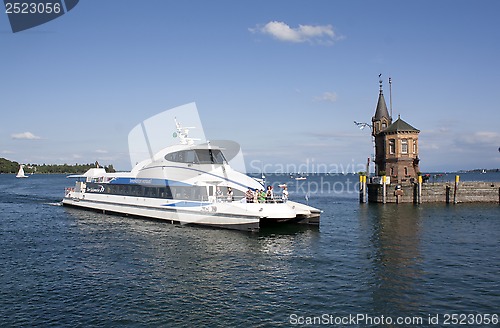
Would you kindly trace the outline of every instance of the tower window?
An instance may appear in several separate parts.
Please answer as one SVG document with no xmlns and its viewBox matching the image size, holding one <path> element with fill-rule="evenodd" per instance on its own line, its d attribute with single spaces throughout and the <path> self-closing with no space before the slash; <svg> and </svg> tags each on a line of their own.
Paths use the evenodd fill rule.
<svg viewBox="0 0 500 328">
<path fill-rule="evenodd" d="M 387 127 L 387 123 L 385 122 L 383 122 L 382 125 L 382 129 L 385 129 Z"/>
<path fill-rule="evenodd" d="M 401 150 L 402 154 L 408 154 L 408 139 L 402 139 L 401 142 Z"/>
<path fill-rule="evenodd" d="M 390 139 L 389 142 L 389 152 L 390 154 L 394 154 L 395 152 L 395 139 Z"/>
<path fill-rule="evenodd" d="M 414 140 L 413 143 L 413 154 L 416 154 L 417 153 L 417 149 L 416 140 Z"/>
</svg>

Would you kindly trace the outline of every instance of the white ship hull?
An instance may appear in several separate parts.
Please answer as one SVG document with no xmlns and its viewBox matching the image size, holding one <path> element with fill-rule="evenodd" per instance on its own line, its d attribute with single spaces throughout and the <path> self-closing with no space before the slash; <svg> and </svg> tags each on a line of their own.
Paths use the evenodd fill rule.
<svg viewBox="0 0 500 328">
<path fill-rule="evenodd" d="M 247 231 L 257 231 L 263 225 L 274 223 L 298 223 L 319 224 L 319 212 L 308 206 L 290 201 L 286 203 L 255 203 L 233 202 L 198 202 L 112 195 L 107 195 L 77 192 L 69 188 L 62 201 L 63 205 L 85 209 L 94 210 L 105 213 L 111 213 L 162 220 L 174 224 L 186 224 L 208 226 Z"/>
<path fill-rule="evenodd" d="M 287 192 L 275 199 L 271 186 L 265 187 L 262 183 L 231 168 L 223 154 L 223 149 L 212 144 L 195 145 L 187 140 L 187 132 L 177 124 L 178 131 L 182 144 L 164 148 L 151 157 L 139 163 L 129 172 L 109 173 L 98 167 L 90 169 L 84 174 L 69 176 L 78 179 L 73 188 L 67 188 L 62 203 L 64 205 L 87 209 L 162 220 L 173 223 L 201 225 L 249 231 L 257 230 L 265 224 L 300 223 L 319 224 L 320 210 L 307 205 L 287 200 Z"/>
</svg>

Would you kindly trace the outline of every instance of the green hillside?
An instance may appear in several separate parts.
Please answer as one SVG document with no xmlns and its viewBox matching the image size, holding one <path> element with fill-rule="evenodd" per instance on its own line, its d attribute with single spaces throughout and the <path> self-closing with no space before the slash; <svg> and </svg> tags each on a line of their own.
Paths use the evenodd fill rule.
<svg viewBox="0 0 500 328">
<path fill-rule="evenodd" d="M 89 164 L 79 164 L 77 163 L 73 165 L 63 164 L 41 164 L 43 165 L 35 164 L 31 164 L 27 163 L 29 164 L 25 164 L 24 170 L 26 174 L 36 173 L 37 174 L 74 174 L 83 173 L 87 171 L 88 169 L 96 167 L 95 163 Z M 8 160 L 4 158 L 0 158 L 0 173 L 17 173 L 20 164 L 17 162 Z M 112 163 L 108 166 L 104 166 L 107 172 L 115 172 Z"/>
</svg>

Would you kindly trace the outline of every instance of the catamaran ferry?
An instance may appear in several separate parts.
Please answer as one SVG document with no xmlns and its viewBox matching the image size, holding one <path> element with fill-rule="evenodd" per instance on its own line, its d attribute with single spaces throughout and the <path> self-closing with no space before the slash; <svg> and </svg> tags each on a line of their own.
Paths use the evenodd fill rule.
<svg viewBox="0 0 500 328">
<path fill-rule="evenodd" d="M 225 157 L 223 148 L 208 143 L 195 145 L 193 139 L 188 138 L 188 130 L 183 128 L 176 122 L 179 144 L 167 147 L 158 152 L 154 156 L 139 163 L 129 172 L 107 173 L 104 168 L 92 168 L 82 175 L 73 175 L 68 177 L 77 179 L 74 187 L 66 188 L 65 195 L 62 201 L 63 205 L 112 213 L 164 220 L 171 223 L 201 225 L 249 231 L 255 231 L 267 224 L 301 223 L 319 225 L 321 211 L 308 205 L 284 199 L 267 199 L 263 201 L 255 197 L 255 202 L 248 198 L 248 192 L 265 190 L 262 180 L 255 179 L 232 169 Z"/>
</svg>

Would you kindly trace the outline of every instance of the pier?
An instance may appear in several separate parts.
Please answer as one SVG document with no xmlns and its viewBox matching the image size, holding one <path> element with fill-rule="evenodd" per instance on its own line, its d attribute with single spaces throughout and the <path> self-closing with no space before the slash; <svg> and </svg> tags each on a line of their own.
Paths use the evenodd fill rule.
<svg viewBox="0 0 500 328">
<path fill-rule="evenodd" d="M 375 175 L 368 178 L 370 157 L 367 164 L 366 173 L 360 174 L 359 197 L 361 203 L 413 203 L 417 204 L 426 203 L 500 203 L 500 182 L 483 182 L 475 181 L 460 182 L 460 176 L 456 174 L 454 182 L 424 182 L 420 169 L 419 146 L 419 137 L 420 131 L 405 121 L 398 115 L 397 120 L 393 122 L 392 115 L 392 104 L 389 112 L 385 100 L 382 85 L 382 80 L 379 80 L 379 94 L 375 113 L 370 123 L 354 123 L 362 127 L 367 126 L 371 127 L 375 153 L 373 159 L 375 166 Z M 391 78 L 388 82 L 391 86 Z"/>
<path fill-rule="evenodd" d="M 360 202 L 379 203 L 412 203 L 416 204 L 425 203 L 445 203 L 449 204 L 466 203 L 496 203 L 500 204 L 500 182 L 478 182 L 474 181 L 460 182 L 458 174 L 454 182 L 446 182 L 424 183 L 421 182 L 404 184 L 390 184 L 382 183 L 364 183 L 360 180 Z"/>
</svg>

